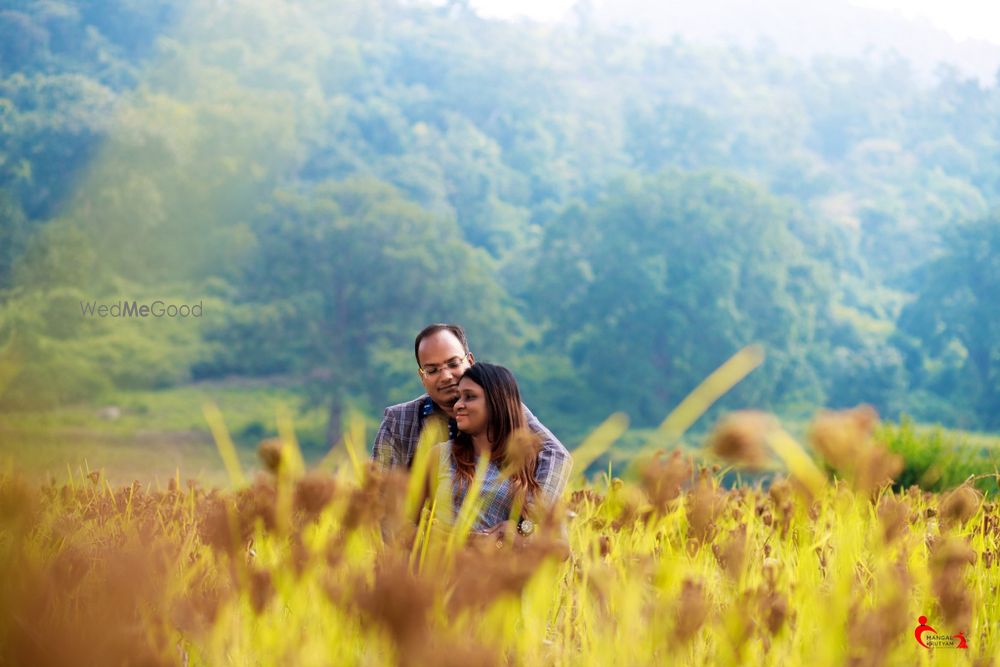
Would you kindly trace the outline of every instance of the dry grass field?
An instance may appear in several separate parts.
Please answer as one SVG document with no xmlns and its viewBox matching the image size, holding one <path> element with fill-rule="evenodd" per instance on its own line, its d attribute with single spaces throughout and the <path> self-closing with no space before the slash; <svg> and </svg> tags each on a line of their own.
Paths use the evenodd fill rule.
<svg viewBox="0 0 1000 667">
<path fill-rule="evenodd" d="M 902 463 L 873 438 L 874 414 L 861 410 L 820 414 L 808 430 L 813 458 L 767 414 L 735 413 L 721 423 L 706 444 L 723 466 L 701 467 L 676 450 L 643 456 L 622 479 L 573 480 L 563 506 L 550 513 L 531 539 L 487 538 L 439 529 L 435 506 L 414 507 L 415 478 L 368 470 L 348 437 L 349 458 L 306 471 L 292 436 L 272 441 L 261 452 L 266 469 L 248 482 L 223 431 L 215 432 L 233 482 L 228 491 L 173 479 L 166 488 L 114 487 L 98 472 L 37 485 L 10 469 L 0 477 L 0 556 L 5 580 L 0 597 L 0 665 L 49 665 L 880 665 L 995 664 L 998 637 L 1000 511 L 970 483 L 940 495 L 913 488 L 894 492 L 889 484 Z M 778 462 L 784 470 L 765 484 L 724 489 L 718 481 L 730 467 L 758 468 Z M 574 453 L 580 460 L 594 455 L 593 442 Z"/>
</svg>

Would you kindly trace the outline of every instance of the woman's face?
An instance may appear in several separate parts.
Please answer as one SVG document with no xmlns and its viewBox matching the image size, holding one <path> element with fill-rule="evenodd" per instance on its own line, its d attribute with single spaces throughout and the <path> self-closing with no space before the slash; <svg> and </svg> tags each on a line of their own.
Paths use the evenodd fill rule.
<svg viewBox="0 0 1000 667">
<path fill-rule="evenodd" d="M 455 404 L 455 420 L 459 430 L 469 435 L 478 435 L 485 431 L 489 415 L 484 394 L 482 387 L 468 377 L 463 377 L 458 384 L 459 396 L 458 400 Z"/>
</svg>

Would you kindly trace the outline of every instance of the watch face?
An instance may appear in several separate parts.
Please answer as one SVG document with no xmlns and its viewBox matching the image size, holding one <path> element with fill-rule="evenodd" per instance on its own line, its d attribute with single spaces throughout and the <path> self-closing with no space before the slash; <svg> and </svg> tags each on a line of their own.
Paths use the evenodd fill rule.
<svg viewBox="0 0 1000 667">
<path fill-rule="evenodd" d="M 534 528 L 533 522 L 528 519 L 522 519 L 518 525 L 518 531 L 524 535 L 528 535 L 532 533 Z"/>
</svg>

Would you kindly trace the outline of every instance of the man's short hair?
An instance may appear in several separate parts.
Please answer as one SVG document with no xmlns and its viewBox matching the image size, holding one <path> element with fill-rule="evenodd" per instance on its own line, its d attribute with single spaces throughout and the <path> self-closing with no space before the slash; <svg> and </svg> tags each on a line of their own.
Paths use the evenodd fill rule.
<svg viewBox="0 0 1000 667">
<path fill-rule="evenodd" d="M 468 354 L 470 351 L 464 330 L 460 325 L 445 323 L 436 323 L 427 326 L 417 334 L 414 346 L 414 352 L 418 365 L 421 363 L 418 355 L 419 347 L 423 339 L 442 331 L 447 331 L 453 334 L 461 344 L 465 353 Z"/>
</svg>

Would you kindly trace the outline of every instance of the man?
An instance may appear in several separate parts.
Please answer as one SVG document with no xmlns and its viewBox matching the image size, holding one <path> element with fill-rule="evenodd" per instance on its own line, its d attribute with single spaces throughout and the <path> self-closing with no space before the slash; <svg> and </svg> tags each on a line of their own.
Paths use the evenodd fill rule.
<svg viewBox="0 0 1000 667">
<path fill-rule="evenodd" d="M 440 427 L 442 441 L 457 434 L 457 428 L 454 419 L 454 406 L 459 397 L 458 383 L 466 369 L 475 361 L 469 348 L 463 328 L 459 325 L 438 323 L 427 326 L 416 337 L 414 347 L 419 376 L 426 392 L 415 400 L 387 407 L 375 438 L 372 459 L 382 467 L 410 467 L 422 432 L 428 427 Z M 525 406 L 524 411 L 528 428 L 541 438 L 542 444 L 538 456 L 536 478 L 548 504 L 555 502 L 561 494 L 568 480 L 572 464 L 571 455 L 558 440 Z"/>
</svg>

